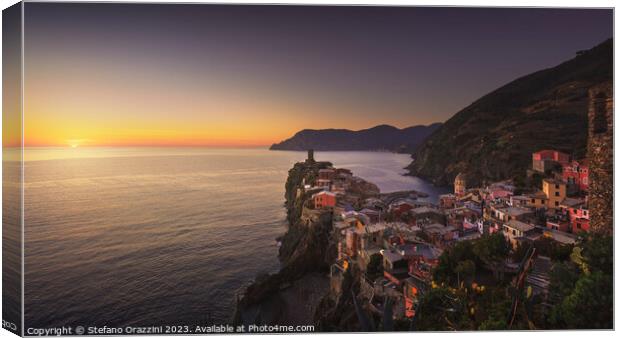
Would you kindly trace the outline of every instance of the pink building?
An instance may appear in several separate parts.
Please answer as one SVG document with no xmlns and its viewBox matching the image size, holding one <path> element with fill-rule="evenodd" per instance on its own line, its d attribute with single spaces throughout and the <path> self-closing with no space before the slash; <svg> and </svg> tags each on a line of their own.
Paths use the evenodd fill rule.
<svg viewBox="0 0 620 338">
<path fill-rule="evenodd" d="M 532 154 L 532 169 L 539 172 L 543 173 L 553 168 L 554 165 L 557 164 L 563 165 L 568 164 L 570 158 L 568 154 L 564 153 L 554 150 L 542 150 Z"/>
<path fill-rule="evenodd" d="M 564 165 L 562 175 L 563 180 L 566 181 L 569 187 L 573 187 L 580 191 L 587 191 L 589 182 L 588 183 L 588 178 L 589 172 L 587 160 L 583 160 L 581 161 L 572 161 Z"/>
</svg>

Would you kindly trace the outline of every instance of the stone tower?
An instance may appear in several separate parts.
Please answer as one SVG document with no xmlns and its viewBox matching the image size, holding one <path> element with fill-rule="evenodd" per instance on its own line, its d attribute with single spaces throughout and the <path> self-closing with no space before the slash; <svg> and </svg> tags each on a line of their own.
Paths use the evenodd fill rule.
<svg viewBox="0 0 620 338">
<path fill-rule="evenodd" d="M 309 149 L 307 152 L 307 157 L 306 161 L 308 162 L 312 162 L 316 161 L 314 159 L 314 151 L 313 149 Z"/>
<path fill-rule="evenodd" d="M 467 184 L 465 175 L 463 173 L 459 173 L 456 177 L 454 181 L 454 194 L 457 196 L 462 196 L 465 194 L 466 188 L 466 184 Z"/>
<path fill-rule="evenodd" d="M 608 82 L 591 88 L 589 92 L 588 125 L 588 140 L 587 155 L 589 162 L 589 193 L 588 200 L 590 216 L 590 226 L 593 232 L 613 234 L 613 90 L 612 83 Z"/>
</svg>

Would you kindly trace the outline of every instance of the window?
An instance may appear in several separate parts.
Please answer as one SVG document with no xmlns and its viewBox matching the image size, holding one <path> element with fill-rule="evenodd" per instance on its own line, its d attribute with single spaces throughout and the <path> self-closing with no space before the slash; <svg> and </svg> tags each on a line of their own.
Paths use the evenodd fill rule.
<svg viewBox="0 0 620 338">
<path fill-rule="evenodd" d="M 555 205 L 556 207 L 559 206 L 559 201 L 555 201 Z"/>
<path fill-rule="evenodd" d="M 560 192 L 558 191 L 556 191 L 555 194 L 555 196 L 560 196 Z"/>
<path fill-rule="evenodd" d="M 581 223 L 576 223 L 576 225 L 577 229 L 581 229 Z"/>
<path fill-rule="evenodd" d="M 535 205 L 535 199 L 531 199 L 531 203 L 534 203 Z"/>
<path fill-rule="evenodd" d="M 555 184 L 555 189 L 559 189 L 560 188 L 558 184 Z"/>
</svg>

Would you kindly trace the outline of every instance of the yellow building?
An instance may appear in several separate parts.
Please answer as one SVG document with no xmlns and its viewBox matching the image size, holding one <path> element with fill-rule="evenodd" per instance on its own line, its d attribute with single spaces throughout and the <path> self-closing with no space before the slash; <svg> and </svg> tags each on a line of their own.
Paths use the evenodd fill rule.
<svg viewBox="0 0 620 338">
<path fill-rule="evenodd" d="M 555 179 L 543 179 L 542 185 L 543 191 L 547 197 L 547 207 L 554 209 L 559 208 L 560 204 L 566 197 L 566 185 L 563 181 Z"/>
<path fill-rule="evenodd" d="M 546 194 L 541 191 L 539 191 L 536 193 L 528 195 L 529 199 L 527 202 L 527 206 L 529 207 L 533 207 L 537 209 L 545 207 L 547 207 L 548 203 L 547 204 L 548 199 Z"/>
<path fill-rule="evenodd" d="M 458 197 L 462 196 L 465 194 L 466 190 L 466 179 L 464 174 L 463 173 L 459 173 L 456 177 L 454 183 L 454 194 Z"/>
</svg>

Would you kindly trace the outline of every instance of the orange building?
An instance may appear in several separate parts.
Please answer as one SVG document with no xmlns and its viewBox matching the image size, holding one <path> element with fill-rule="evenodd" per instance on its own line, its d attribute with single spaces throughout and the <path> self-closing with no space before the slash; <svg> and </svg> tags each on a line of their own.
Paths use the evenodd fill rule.
<svg viewBox="0 0 620 338">
<path fill-rule="evenodd" d="M 547 207 L 551 209 L 559 208 L 561 203 L 566 197 L 566 183 L 560 180 L 552 179 L 544 179 L 542 183 L 542 189 L 544 193 L 547 197 Z"/>
</svg>

